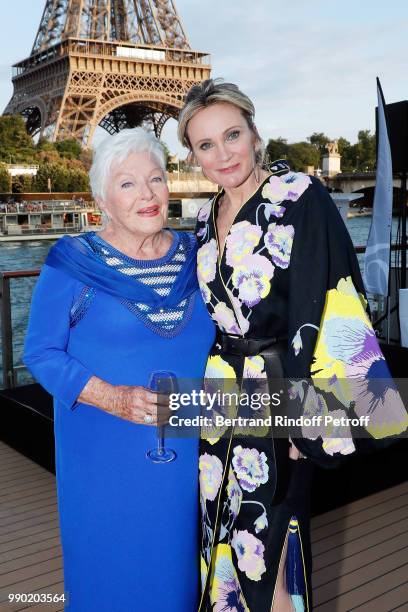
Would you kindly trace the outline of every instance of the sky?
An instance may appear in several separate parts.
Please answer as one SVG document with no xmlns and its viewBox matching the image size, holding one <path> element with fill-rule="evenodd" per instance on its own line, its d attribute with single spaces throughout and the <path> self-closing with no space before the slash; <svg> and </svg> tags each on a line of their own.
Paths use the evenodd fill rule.
<svg viewBox="0 0 408 612">
<path fill-rule="evenodd" d="M 375 130 L 376 76 L 380 78 L 387 103 L 408 99 L 408 2 L 404 0 L 292 0 L 288 3 L 281 0 L 174 0 L 192 48 L 211 53 L 212 75 L 238 84 L 253 100 L 256 108 L 256 123 L 263 139 L 282 137 L 291 142 L 304 140 L 314 132 L 324 132 L 331 138 L 342 136 L 355 143 L 359 129 Z M 3 111 L 12 93 L 10 64 L 29 56 L 43 10 L 45 0 L 1 0 L 0 17 L 0 110 Z M 182 153 L 176 138 L 176 122 L 169 119 L 161 135 L 173 153 Z"/>
</svg>

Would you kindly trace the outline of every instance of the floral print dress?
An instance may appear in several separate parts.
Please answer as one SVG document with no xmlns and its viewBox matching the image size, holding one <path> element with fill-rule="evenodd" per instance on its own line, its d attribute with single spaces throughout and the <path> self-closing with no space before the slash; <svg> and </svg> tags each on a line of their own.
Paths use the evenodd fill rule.
<svg viewBox="0 0 408 612">
<path fill-rule="evenodd" d="M 328 413 L 325 393 L 330 392 L 338 402 L 337 414 L 347 413 L 357 388 L 365 400 L 358 403 L 359 416 L 369 413 L 371 417 L 367 429 L 372 438 L 383 438 L 401 433 L 408 425 L 406 412 L 393 385 L 379 390 L 368 384 L 374 378 L 389 379 L 390 375 L 369 320 L 361 275 L 351 240 L 335 205 L 320 181 L 304 174 L 286 171 L 278 164 L 276 173 L 268 177 L 238 211 L 228 232 L 223 250 L 219 249 L 216 221 L 220 193 L 203 206 L 199 212 L 196 230 L 199 247 L 197 257 L 199 285 L 209 312 L 220 332 L 254 339 L 269 337 L 288 338 L 282 360 L 284 375 L 298 380 L 290 392 L 302 402 L 305 415 Z M 302 596 L 292 597 L 296 610 L 312 610 L 310 581 L 311 565 L 307 500 L 311 459 L 323 465 L 337 462 L 336 458 L 356 451 L 357 441 L 342 432 L 337 439 L 332 431 L 314 427 L 313 431 L 303 430 L 295 445 L 310 459 L 291 461 L 292 477 L 284 499 L 274 503 L 274 493 L 279 474 L 271 438 L 259 436 L 238 438 L 233 435 L 201 439 L 200 476 L 202 526 L 201 557 L 203 594 L 199 610 L 221 612 L 270 612 L 283 548 L 294 524 L 299 531 L 305 589 Z M 224 354 L 216 342 L 208 358 L 206 378 L 231 379 L 231 385 L 243 378 L 267 378 L 263 355 L 244 356 Z M 316 383 L 310 391 L 302 379 L 316 377 Z"/>
</svg>

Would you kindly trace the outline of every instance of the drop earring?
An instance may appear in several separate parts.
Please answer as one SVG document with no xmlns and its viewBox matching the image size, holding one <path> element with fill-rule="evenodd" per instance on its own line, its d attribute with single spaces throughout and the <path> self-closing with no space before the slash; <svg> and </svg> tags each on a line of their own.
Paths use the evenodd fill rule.
<svg viewBox="0 0 408 612">
<path fill-rule="evenodd" d="M 254 169 L 254 177 L 257 184 L 261 183 L 260 182 L 260 168 L 256 161 L 255 160 Z"/>
</svg>

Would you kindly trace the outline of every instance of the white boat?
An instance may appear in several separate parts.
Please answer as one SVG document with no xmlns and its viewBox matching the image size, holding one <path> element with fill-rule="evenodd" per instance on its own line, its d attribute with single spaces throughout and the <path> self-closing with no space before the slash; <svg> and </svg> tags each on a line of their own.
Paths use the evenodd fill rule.
<svg viewBox="0 0 408 612">
<path fill-rule="evenodd" d="M 43 239 L 55 239 L 66 234 L 74 235 L 95 228 L 99 228 L 101 223 L 101 214 L 93 201 L 86 201 L 81 198 L 72 198 L 71 200 L 63 199 L 41 200 L 24 200 L 20 202 L 14 202 L 0 203 L 0 241 Z"/>
</svg>

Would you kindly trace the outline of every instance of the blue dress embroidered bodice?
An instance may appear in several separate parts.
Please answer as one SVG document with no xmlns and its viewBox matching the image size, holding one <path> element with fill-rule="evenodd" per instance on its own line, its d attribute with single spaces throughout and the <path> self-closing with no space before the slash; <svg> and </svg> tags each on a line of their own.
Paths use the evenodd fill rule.
<svg viewBox="0 0 408 612">
<path fill-rule="evenodd" d="M 145 284 L 162 296 L 167 296 L 170 292 L 172 286 L 185 261 L 189 251 L 192 247 L 194 238 L 188 234 L 180 234 L 173 232 L 173 242 L 167 254 L 163 258 L 152 260 L 137 260 L 129 257 L 104 240 L 96 232 L 90 232 L 83 235 L 80 239 L 107 265 L 122 273 L 132 277 Z M 170 338 L 180 333 L 190 318 L 194 302 L 194 294 L 171 308 L 155 308 L 146 304 L 123 299 L 120 301 L 152 331 L 160 336 Z M 78 299 L 71 310 L 71 326 L 75 325 L 86 313 L 92 302 L 95 295 L 95 290 L 85 286 Z"/>
</svg>

